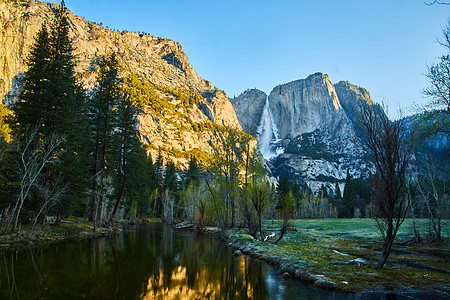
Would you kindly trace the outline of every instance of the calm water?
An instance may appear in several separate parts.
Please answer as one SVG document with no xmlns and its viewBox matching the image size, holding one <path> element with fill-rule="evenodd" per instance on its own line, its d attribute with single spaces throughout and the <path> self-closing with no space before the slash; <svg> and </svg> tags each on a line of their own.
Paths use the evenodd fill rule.
<svg viewBox="0 0 450 300">
<path fill-rule="evenodd" d="M 129 227 L 123 232 L 114 236 L 81 241 L 64 242 L 40 247 L 34 247 L 19 251 L 0 251 L 0 299 L 174 299 L 354 299 L 359 297 L 338 293 L 324 291 L 307 284 L 294 280 L 284 280 L 277 269 L 261 261 L 244 257 L 233 257 L 230 249 L 224 247 L 222 243 L 211 237 L 197 234 L 191 231 L 179 230 L 160 224 L 149 224 Z"/>
</svg>

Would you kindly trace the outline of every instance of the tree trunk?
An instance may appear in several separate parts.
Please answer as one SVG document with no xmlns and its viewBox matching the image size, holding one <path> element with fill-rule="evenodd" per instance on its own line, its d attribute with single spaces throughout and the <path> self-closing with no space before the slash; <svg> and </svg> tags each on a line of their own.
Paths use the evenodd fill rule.
<svg viewBox="0 0 450 300">
<path fill-rule="evenodd" d="M 388 241 L 386 240 L 383 245 L 383 247 L 380 258 L 376 266 L 375 265 L 375 269 L 382 269 L 382 268 L 386 262 L 390 254 L 392 248 L 393 240 L 392 241 Z"/>
<path fill-rule="evenodd" d="M 99 149 L 98 144 L 100 139 L 99 138 L 98 134 L 97 133 L 95 150 L 94 157 L 94 166 L 92 183 L 91 202 L 91 209 L 92 209 L 91 213 L 89 217 L 89 221 L 91 221 L 95 222 L 96 214 L 96 204 L 97 180 L 98 164 L 99 156 L 98 158 L 99 153 Z"/>
<path fill-rule="evenodd" d="M 439 242 L 441 242 L 441 219 L 442 218 L 438 217 L 437 224 L 437 228 L 436 233 L 438 243 Z"/>
<path fill-rule="evenodd" d="M 125 185 L 126 175 L 126 171 L 125 164 L 126 166 L 125 149 L 125 140 L 126 130 L 122 135 L 122 143 L 120 152 L 119 165 L 119 173 L 121 177 L 121 183 L 119 192 L 117 196 L 115 205 L 110 220 L 111 224 L 113 222 L 118 210 L 121 200 L 123 196 Z"/>
<path fill-rule="evenodd" d="M 378 262 L 375 268 L 376 269 L 380 269 L 383 267 L 387 260 L 390 254 L 395 236 L 393 233 L 393 223 L 391 219 L 388 224 L 388 227 L 386 232 L 386 236 L 384 241 L 382 250 L 379 261 Z"/>
<path fill-rule="evenodd" d="M 55 222 L 55 225 L 60 225 L 62 218 L 63 218 L 64 206 L 63 202 L 61 201 L 58 209 L 58 213 L 57 218 Z"/>
<path fill-rule="evenodd" d="M 262 227 L 262 220 L 261 213 L 258 212 L 259 229 L 260 233 L 261 240 L 264 240 L 264 233 Z"/>
<path fill-rule="evenodd" d="M 286 231 L 285 227 L 283 226 L 282 230 L 281 231 L 280 235 L 276 241 L 274 242 L 275 244 L 279 242 L 283 237 Z"/>
<path fill-rule="evenodd" d="M 123 179 L 121 185 L 120 190 L 116 199 L 116 201 L 113 212 L 110 219 L 110 222 L 113 222 L 118 210 L 121 200 L 123 196 L 125 183 Z"/>
</svg>

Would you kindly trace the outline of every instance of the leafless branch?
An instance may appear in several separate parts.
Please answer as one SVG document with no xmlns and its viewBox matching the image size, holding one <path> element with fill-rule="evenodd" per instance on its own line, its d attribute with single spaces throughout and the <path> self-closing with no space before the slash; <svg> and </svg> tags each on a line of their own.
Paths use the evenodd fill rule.
<svg viewBox="0 0 450 300">
<path fill-rule="evenodd" d="M 435 1 L 428 2 L 424 2 L 425 5 L 430 6 L 431 6 L 435 4 L 444 5 L 450 5 L 450 3 L 449 2 L 445 2 L 434 0 Z"/>
</svg>

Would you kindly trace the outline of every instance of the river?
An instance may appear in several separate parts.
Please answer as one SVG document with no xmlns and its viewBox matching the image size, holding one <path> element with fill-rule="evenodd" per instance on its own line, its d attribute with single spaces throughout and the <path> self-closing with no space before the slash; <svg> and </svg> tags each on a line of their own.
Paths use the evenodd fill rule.
<svg viewBox="0 0 450 300">
<path fill-rule="evenodd" d="M 7 299 L 359 299 L 363 297 L 321 290 L 311 285 L 293 279 L 284 280 L 277 268 L 259 260 L 244 256 L 234 257 L 230 249 L 226 248 L 224 244 L 211 236 L 203 235 L 187 230 L 179 230 L 157 223 L 125 227 L 123 232 L 107 237 L 76 241 L 65 241 L 47 245 L 30 247 L 19 251 L 7 250 L 0 251 L 0 299 Z M 372 295 L 372 299 L 380 298 Z"/>
</svg>

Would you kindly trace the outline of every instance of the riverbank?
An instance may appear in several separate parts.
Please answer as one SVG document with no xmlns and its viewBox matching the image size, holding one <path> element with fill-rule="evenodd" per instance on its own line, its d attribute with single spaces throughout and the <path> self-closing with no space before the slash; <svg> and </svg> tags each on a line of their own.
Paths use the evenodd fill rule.
<svg viewBox="0 0 450 300">
<path fill-rule="evenodd" d="M 0 249 L 19 248 L 27 247 L 27 246 L 73 239 L 83 239 L 95 237 L 104 236 L 122 231 L 119 225 L 108 227 L 97 226 L 94 231 L 93 223 L 80 218 L 70 218 L 62 221 L 58 226 L 50 222 L 45 228 L 39 227 L 33 230 L 28 226 L 22 226 L 20 229 L 13 233 L 8 233 L 0 235 Z"/>
<path fill-rule="evenodd" d="M 278 267 L 285 278 L 292 278 L 311 283 L 320 288 L 350 293 L 380 293 L 401 295 L 423 299 L 448 299 L 450 295 L 450 252 L 448 248 L 448 238 L 440 243 L 413 244 L 408 242 L 408 221 L 399 236 L 387 264 L 383 269 L 378 270 L 374 268 L 381 250 L 381 238 L 377 236 L 376 228 L 372 229 L 371 220 L 296 220 L 293 224 L 294 231 L 289 231 L 278 244 L 257 240 L 243 231 L 231 230 L 221 237 L 234 251 L 235 255 L 244 254 L 264 261 Z M 268 230 L 266 234 L 276 233 L 277 222 Z M 211 228 L 210 232 L 216 231 Z"/>
</svg>

